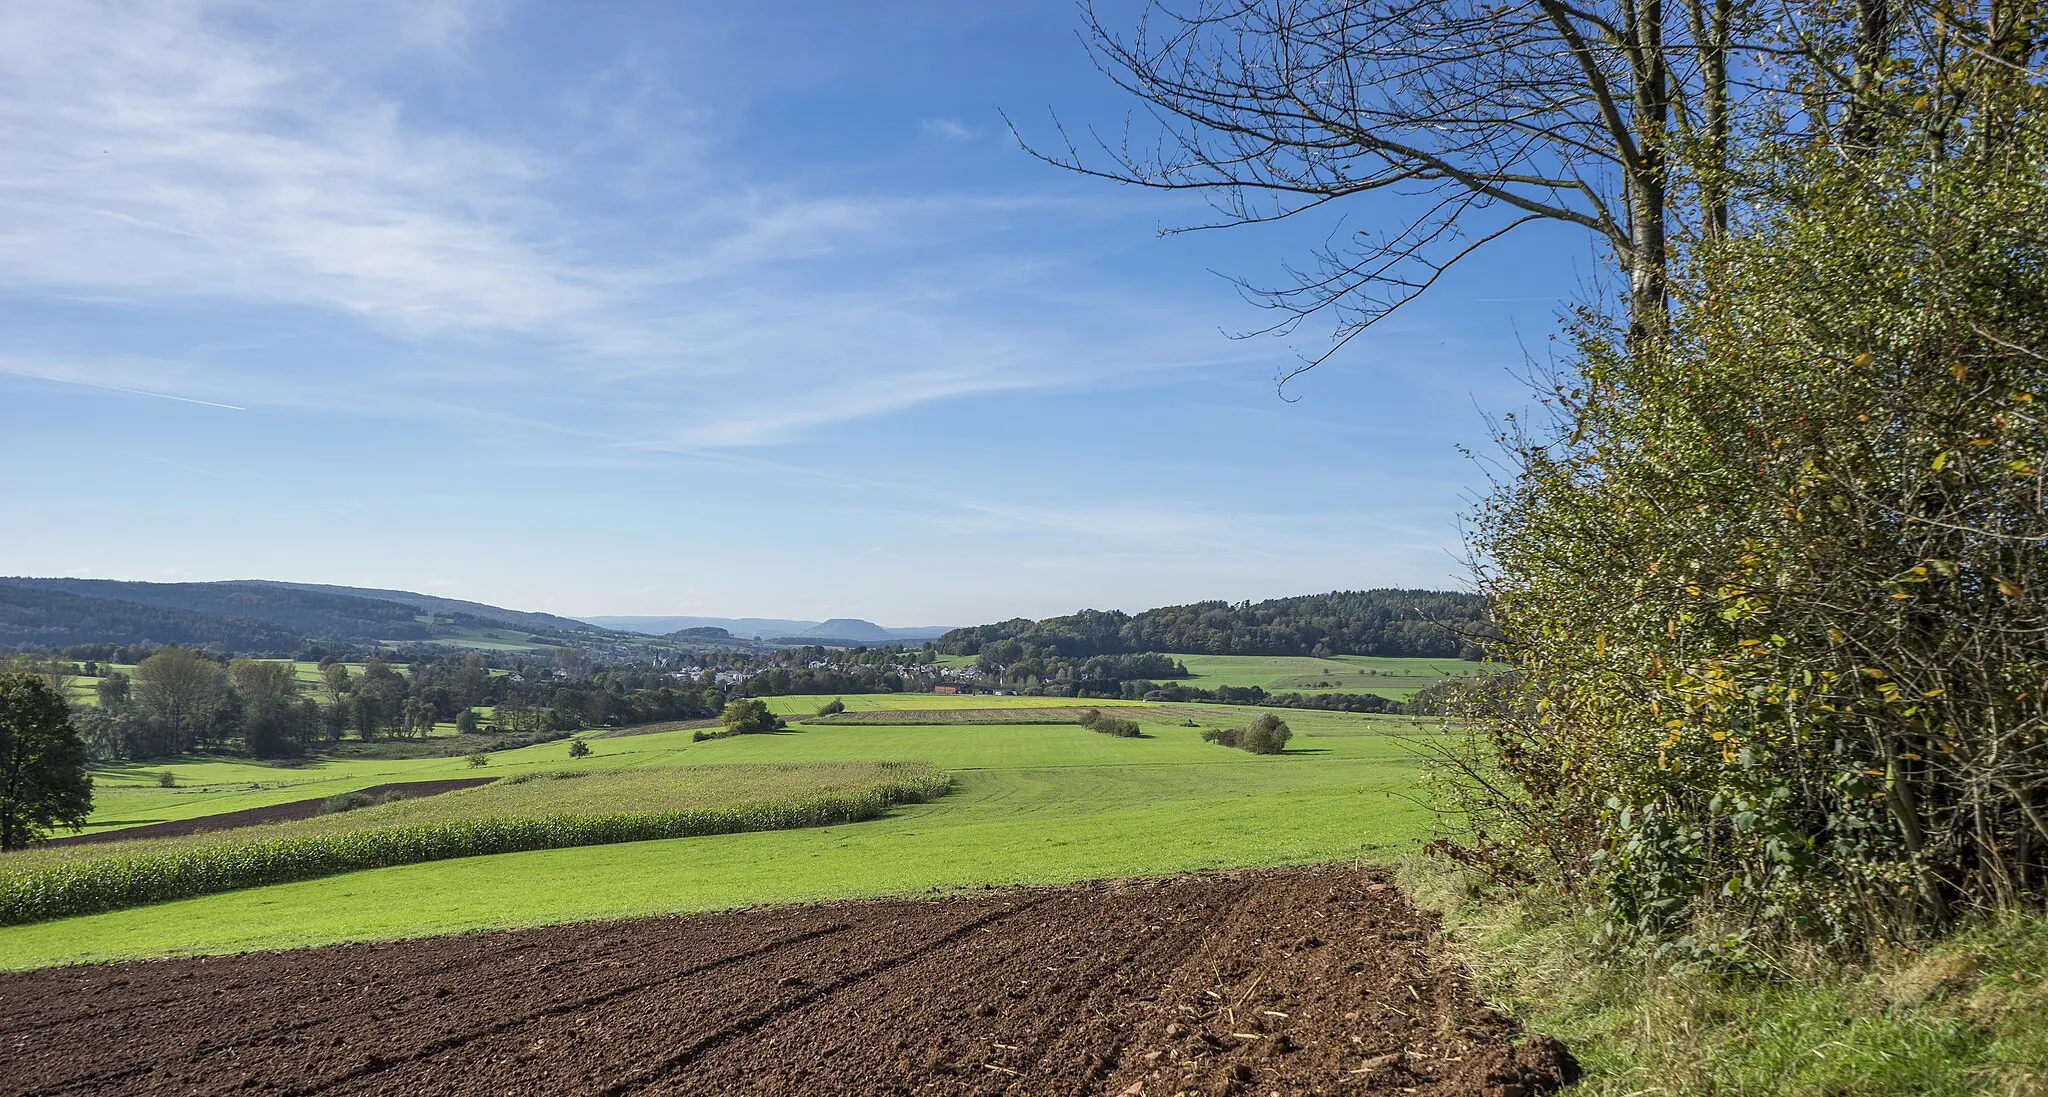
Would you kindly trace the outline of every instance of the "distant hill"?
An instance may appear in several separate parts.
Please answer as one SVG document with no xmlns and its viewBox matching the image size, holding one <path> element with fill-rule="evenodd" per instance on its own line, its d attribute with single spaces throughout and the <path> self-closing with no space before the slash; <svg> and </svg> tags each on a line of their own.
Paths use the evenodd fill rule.
<svg viewBox="0 0 2048 1097">
<path fill-rule="evenodd" d="M 175 610 L 238 621 L 259 621 L 279 626 L 299 636 L 340 639 L 365 638 L 426 641 L 431 635 L 413 607 L 389 601 L 246 581 L 195 583 L 158 583 L 66 578 L 11 578 L 0 579 L 0 585 L 63 592 L 80 596 Z"/>
<path fill-rule="evenodd" d="M 733 636 L 743 638 L 797 635 L 819 622 L 781 619 L 733 618 L 695 616 L 592 616 L 578 619 L 601 628 L 658 636 L 666 636 L 683 630 L 702 628 L 723 628 Z"/>
<path fill-rule="evenodd" d="M 298 633 L 266 622 L 219 617 L 187 610 L 78 594 L 59 589 L 12 585 L 10 580 L 0 580 L 0 644 L 16 647 L 65 647 L 81 644 L 147 645 L 214 645 L 227 650 L 259 654 L 286 654 L 300 646 Z"/>
<path fill-rule="evenodd" d="M 1039 621 L 1020 619 L 951 631 L 937 641 L 940 652 L 976 656 L 991 644 L 1071 657 L 1148 652 L 1179 654 L 1295 655 L 1349 654 L 1391 657 L 1478 658 L 1477 640 L 1488 628 L 1485 601 L 1477 595 L 1427 590 L 1378 589 L 1340 592 L 1233 604 L 1219 601 L 1155 608 L 1136 615 L 1095 609 Z"/>
<path fill-rule="evenodd" d="M 685 630 L 705 628 L 724 628 L 734 637 L 795 640 L 818 639 L 857 640 L 867 643 L 918 642 L 936 638 L 951 630 L 951 626 L 928 626 L 891 628 L 856 619 L 835 619 L 825 622 L 803 620 L 688 616 L 591 616 L 579 619 L 602 628 L 660 636 L 670 636 Z M 826 624 L 854 629 L 851 633 L 827 631 Z"/>
<path fill-rule="evenodd" d="M 0 579 L 0 644 L 19 647 L 105 643 L 212 644 L 234 652 L 289 652 L 308 642 L 462 642 L 489 639 L 493 644 L 642 642 L 566 618 L 408 592 L 254 580 L 195 583 L 159 583 L 93 579 L 10 577 Z"/>
<path fill-rule="evenodd" d="M 590 623 L 542 612 L 518 611 L 476 602 L 445 598 L 408 591 L 315 584 L 301 584 L 251 579 L 250 584 L 385 600 L 415 607 L 424 612 L 440 615 L 466 615 L 527 630 L 554 632 L 581 632 L 590 629 Z"/>
<path fill-rule="evenodd" d="M 869 621 L 858 619 L 834 618 L 821 623 L 799 634 L 800 638 L 824 638 L 867 641 L 886 643 L 893 639 L 890 631 Z"/>
</svg>

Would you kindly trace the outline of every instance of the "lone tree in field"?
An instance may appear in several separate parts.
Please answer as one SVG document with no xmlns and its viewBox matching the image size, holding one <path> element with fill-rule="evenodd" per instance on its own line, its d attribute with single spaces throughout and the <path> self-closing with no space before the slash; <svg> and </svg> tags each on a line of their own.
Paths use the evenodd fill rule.
<svg viewBox="0 0 2048 1097">
<path fill-rule="evenodd" d="M 749 698 L 733 701 L 727 705 L 720 719 L 725 731 L 730 734 L 742 734 L 771 732 L 782 726 L 782 722 L 773 714 L 761 700 Z"/>
<path fill-rule="evenodd" d="M 24 673 L 0 673 L 0 850 L 16 849 L 44 836 L 53 825 L 80 829 L 92 807 L 92 781 L 86 770 L 87 756 L 83 742 L 73 726 L 64 699 L 39 675 Z"/>
</svg>

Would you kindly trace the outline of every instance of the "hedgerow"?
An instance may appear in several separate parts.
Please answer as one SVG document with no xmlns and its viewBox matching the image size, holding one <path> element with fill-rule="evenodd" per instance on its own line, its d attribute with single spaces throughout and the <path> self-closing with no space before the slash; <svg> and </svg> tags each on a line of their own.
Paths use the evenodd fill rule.
<svg viewBox="0 0 2048 1097">
<path fill-rule="evenodd" d="M 949 790 L 950 775 L 924 769 L 869 788 L 708 809 L 623 813 L 565 813 L 542 816 L 453 820 L 347 833 L 214 841 L 189 848 L 52 863 L 0 874 L 0 925 L 11 925 L 123 908 L 250 887 L 298 881 L 362 870 L 469 856 L 848 823 L 878 818 L 894 805 L 930 801 Z"/>
</svg>

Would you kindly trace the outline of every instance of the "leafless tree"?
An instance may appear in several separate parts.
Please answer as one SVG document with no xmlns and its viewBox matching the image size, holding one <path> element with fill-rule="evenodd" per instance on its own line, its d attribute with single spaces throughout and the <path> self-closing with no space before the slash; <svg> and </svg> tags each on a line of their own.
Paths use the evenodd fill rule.
<svg viewBox="0 0 2048 1097">
<path fill-rule="evenodd" d="M 1259 224 L 1352 208 L 1350 199 L 1377 193 L 1401 197 L 1371 208 L 1390 220 L 1336 233 L 1273 286 L 1237 281 L 1246 298 L 1277 315 L 1256 333 L 1288 334 L 1317 316 L 1332 323 L 1329 343 L 1282 379 L 1318 365 L 1370 326 L 1430 288 L 1453 266 L 1524 225 L 1547 220 L 1579 226 L 1605 244 L 1627 276 L 1629 326 L 1638 333 L 1663 325 L 1673 249 L 1727 231 L 1741 192 L 1737 171 L 1744 135 L 1792 130 L 1853 147 L 1878 99 L 1883 74 L 1904 49 L 1923 57 L 1962 45 L 2027 59 L 2039 34 L 2041 0 L 1990 0 L 1941 6 L 1908 0 L 1152 0 L 1133 30 L 1110 25 L 1084 1 L 1084 36 L 1099 69 L 1143 106 L 1118 134 L 1073 134 L 1055 118 L 1056 141 L 1019 143 L 1039 159 L 1079 173 L 1150 188 L 1205 192 L 1217 217 L 1168 232 Z"/>
</svg>

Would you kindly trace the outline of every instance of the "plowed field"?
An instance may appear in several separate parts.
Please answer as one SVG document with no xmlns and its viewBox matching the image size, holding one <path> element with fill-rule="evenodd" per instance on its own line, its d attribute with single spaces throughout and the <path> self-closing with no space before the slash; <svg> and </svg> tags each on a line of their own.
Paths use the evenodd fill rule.
<svg viewBox="0 0 2048 1097">
<path fill-rule="evenodd" d="M 1380 871 L 1329 868 L 1216 874 L 919 900 L 875 901 L 525 930 L 379 945 L 55 969 L 0 977 L 0 1086 L 29 1094 L 261 1093 L 948 1094 L 1400 1093 L 1510 1097 L 1548 1092 L 1575 1070 L 1555 1042 L 1538 1036 L 1511 1047 L 1512 1026 L 1476 1001 L 1461 969 L 1437 950 L 1434 918 L 1410 908 Z"/>
</svg>

